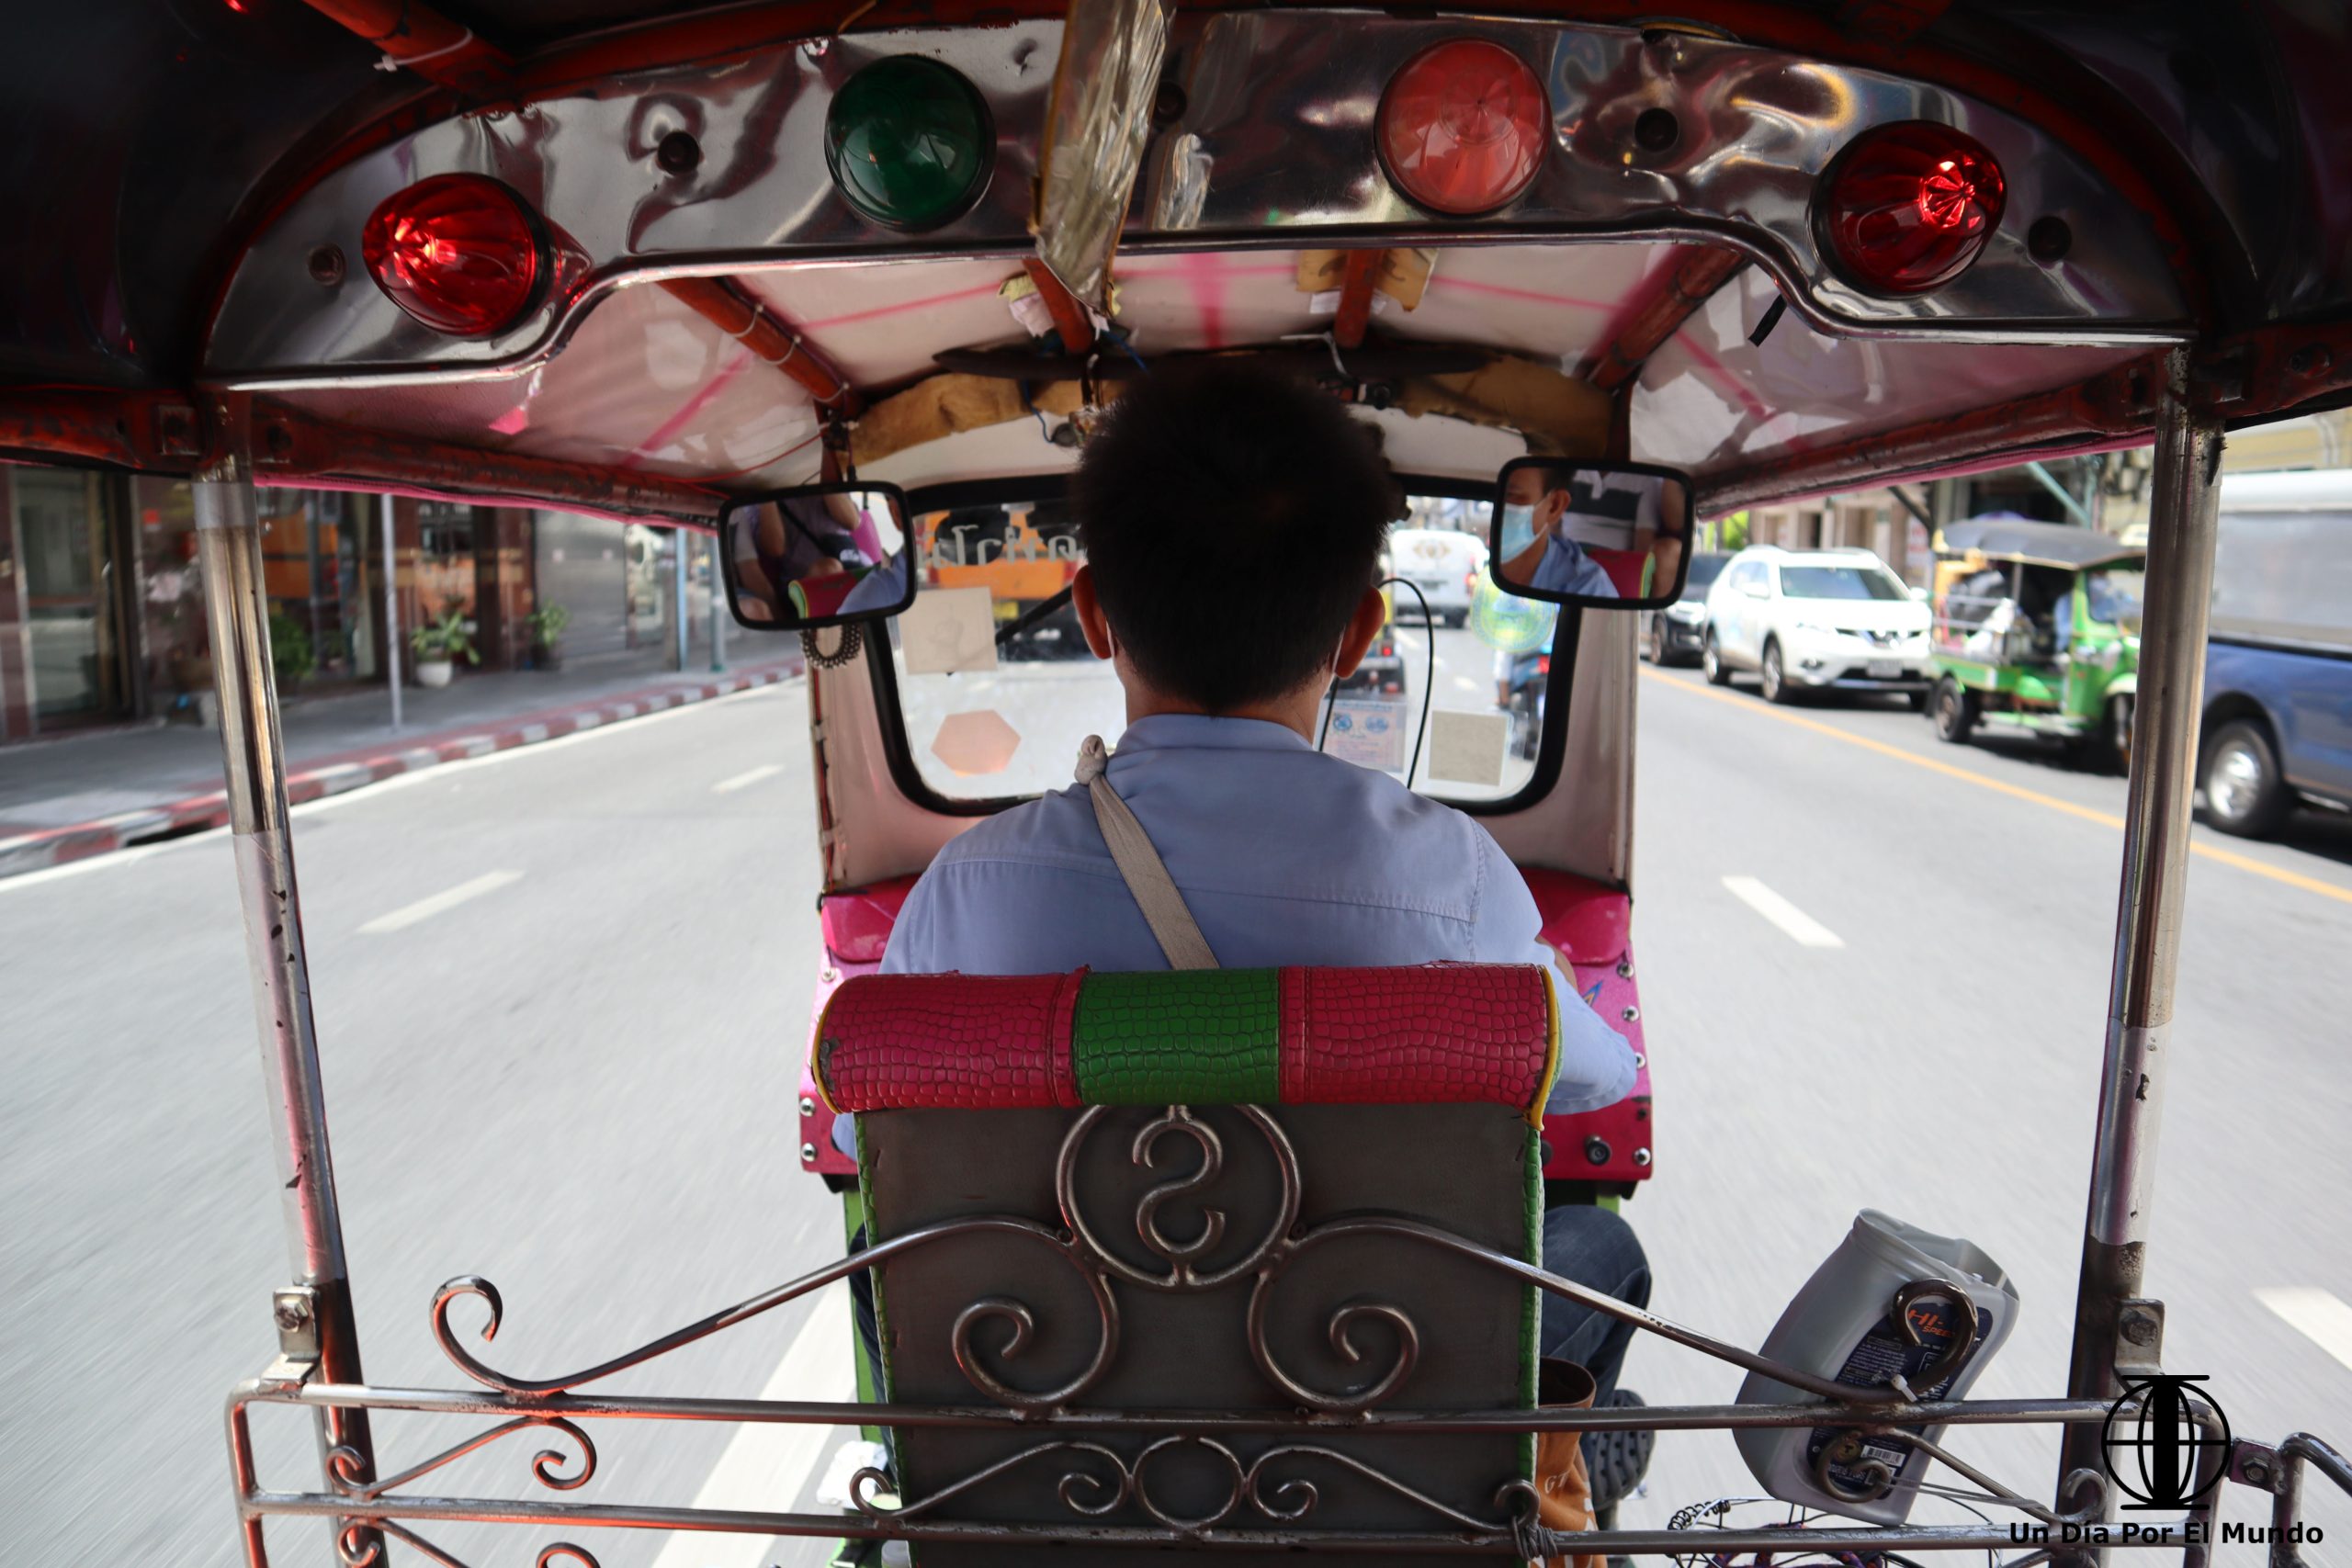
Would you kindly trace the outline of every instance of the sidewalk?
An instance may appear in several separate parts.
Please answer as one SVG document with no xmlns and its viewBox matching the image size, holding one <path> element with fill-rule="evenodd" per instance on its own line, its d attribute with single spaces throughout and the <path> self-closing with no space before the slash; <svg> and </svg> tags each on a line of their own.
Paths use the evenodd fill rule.
<svg viewBox="0 0 2352 1568">
<path fill-rule="evenodd" d="M 390 729 L 389 695 L 380 688 L 289 701 L 281 714 L 289 799 L 295 805 L 401 773 L 538 741 L 786 679 L 803 668 L 797 651 L 785 658 L 744 662 L 720 673 L 601 668 L 463 675 L 443 690 L 406 689 L 402 729 Z M 193 724 L 160 725 L 0 750 L 0 878 L 226 821 L 220 736 Z"/>
</svg>

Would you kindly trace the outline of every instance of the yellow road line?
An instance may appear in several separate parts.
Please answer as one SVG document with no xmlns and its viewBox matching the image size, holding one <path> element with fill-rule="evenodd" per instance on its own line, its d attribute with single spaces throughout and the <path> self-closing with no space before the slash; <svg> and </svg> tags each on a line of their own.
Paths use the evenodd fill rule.
<svg viewBox="0 0 2352 1568">
<path fill-rule="evenodd" d="M 1671 677 L 1645 668 L 1640 671 L 1645 679 L 1692 694 L 1737 707 L 1740 711 L 1813 731 L 1841 742 L 1985 789 L 2119 830 L 2125 825 L 2122 818 L 1948 763 L 1816 720 L 1724 691 Z M 2191 854 L 2350 905 L 2352 888 L 2278 867 L 2255 858 L 2191 840 Z"/>
</svg>

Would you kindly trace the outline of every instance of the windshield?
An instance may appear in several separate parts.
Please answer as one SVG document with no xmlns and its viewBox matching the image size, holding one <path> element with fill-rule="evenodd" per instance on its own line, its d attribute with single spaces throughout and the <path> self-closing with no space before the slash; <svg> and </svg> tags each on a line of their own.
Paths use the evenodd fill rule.
<svg viewBox="0 0 2352 1568">
<path fill-rule="evenodd" d="M 888 625 L 892 660 L 909 750 L 924 784 L 951 800 L 1025 796 L 1069 786 L 1080 743 L 1092 733 L 1114 743 L 1125 724 L 1124 694 L 1110 663 L 1093 658 L 1068 601 L 1056 604 L 1083 558 L 1074 527 L 1058 501 L 927 508 L 915 494 L 910 530 L 922 570 L 915 604 Z M 1413 517 L 1441 525 L 1391 535 L 1391 542 L 1443 552 L 1425 591 L 1435 629 L 1425 632 L 1420 604 L 1409 590 L 1396 589 L 1395 619 L 1329 705 L 1324 750 L 1403 779 L 1409 764 L 1425 693 L 1434 691 L 1413 785 L 1430 795 L 1460 802 L 1507 798 L 1524 789 L 1533 772 L 1548 667 L 1535 649 L 1549 633 L 1552 607 L 1508 598 L 1473 604 L 1470 576 L 1484 555 L 1488 502 L 1414 496 Z M 1421 576 L 1398 560 L 1399 576 Z"/>
<path fill-rule="evenodd" d="M 2139 630 L 2143 615 L 2143 574 L 2141 570 L 2112 569 L 2086 573 L 2085 591 L 2089 619 L 2096 624 L 2112 626 L 2135 634 Z"/>
<path fill-rule="evenodd" d="M 1858 565 L 1833 566 L 1784 566 L 1781 572 L 1783 595 L 1789 598 L 1898 601 L 1911 597 L 1904 583 L 1881 568 Z"/>
<path fill-rule="evenodd" d="M 1694 556 L 1690 561 L 1680 600 L 1702 600 L 1713 582 L 1721 574 L 1730 558 L 1723 554 L 1705 553 Z"/>
</svg>

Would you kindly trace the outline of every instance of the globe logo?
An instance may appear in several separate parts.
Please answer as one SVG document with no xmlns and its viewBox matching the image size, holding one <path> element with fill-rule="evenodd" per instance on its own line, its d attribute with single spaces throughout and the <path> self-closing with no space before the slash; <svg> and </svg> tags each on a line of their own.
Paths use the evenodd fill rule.
<svg viewBox="0 0 2352 1568">
<path fill-rule="evenodd" d="M 1510 594 L 1496 586 L 1489 576 L 1479 576 L 1467 622 L 1474 634 L 1488 646 L 1505 653 L 1522 653 L 1541 648 L 1550 637 L 1557 613 L 1555 605 Z"/>
<path fill-rule="evenodd" d="M 2178 1511 L 2215 1487 L 2225 1474 L 2233 1444 L 2226 1418 L 2217 1404 L 2195 1384 L 2206 1381 L 2200 1376 L 2161 1374 L 2127 1383 L 2123 1395 L 2110 1407 L 2103 1430 L 2103 1461 L 2109 1476 L 2137 1509 Z"/>
</svg>

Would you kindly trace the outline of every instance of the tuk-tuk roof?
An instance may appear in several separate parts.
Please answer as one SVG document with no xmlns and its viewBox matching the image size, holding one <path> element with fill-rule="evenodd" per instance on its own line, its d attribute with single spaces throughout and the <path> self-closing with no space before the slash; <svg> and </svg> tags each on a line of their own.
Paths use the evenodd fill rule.
<svg viewBox="0 0 2352 1568">
<path fill-rule="evenodd" d="M 1938 551 L 1947 555 L 1975 555 L 1989 559 L 2081 571 L 2122 561 L 2140 561 L 2146 555 L 2145 546 L 2126 544 L 2112 536 L 2090 528 L 2029 520 L 1995 518 L 1955 523 L 1945 526 L 1938 535 Z"/>
<path fill-rule="evenodd" d="M 1511 354 L 1584 380 L 1623 355 L 1634 455 L 1692 468 L 1710 511 L 1999 460 L 2132 445 L 2154 420 L 2153 357 L 2169 341 L 2203 344 L 2197 395 L 2249 422 L 2352 398 L 2352 103 L 2337 91 L 2352 20 L 2284 0 L 2114 6 L 2100 0 L 1899 6 L 1686 0 L 1673 30 L 1644 33 L 1645 5 L 1579 5 L 1553 44 L 1523 30 L 1572 9 L 1528 3 L 1471 23 L 1370 6 L 1355 48 L 1301 75 L 1296 28 L 1324 26 L 1291 5 L 1176 9 L 1171 60 L 1191 70 L 1218 39 L 1257 64 L 1241 95 L 1193 93 L 1191 115 L 1226 113 L 1206 211 L 1184 228 L 1138 192 L 1120 255 L 1122 302 L 1168 352 L 1216 350 L 1329 327 L 1301 279 L 1314 245 L 1443 245 L 1428 303 L 1375 316 L 1375 337 Z M 817 456 L 810 399 L 741 358 L 725 330 L 663 294 L 673 274 L 724 282 L 862 392 L 900 389 L 946 352 L 1019 343 L 996 292 L 1022 252 L 1040 106 L 1063 5 L 1047 0 L 692 5 L 636 0 L 471 0 L 401 6 L 402 28 L 378 38 L 359 0 L 95 0 L 9 10 L 0 119 L 18 148 L 73 148 L 9 164 L 12 245 L 0 257 L 0 453 L 187 471 L 202 456 L 222 390 L 267 400 L 279 479 L 588 501 L 591 509 L 707 518 L 722 494 L 803 479 Z M 1639 78 L 1727 108 L 1725 153 L 1675 185 L 1606 170 L 1633 206 L 1603 221 L 1575 201 L 1438 224 L 1379 194 L 1376 170 L 1331 168 L 1306 133 L 1362 125 L 1401 29 L 1463 28 L 1516 37 L 1588 95 L 1629 90 L 1598 66 L 1664 51 Z M 412 179 L 443 166 L 498 172 L 563 222 L 602 223 L 577 299 L 510 342 L 422 344 L 365 279 L 303 272 L 322 236 L 356 227 L 390 170 Z M 1804 190 L 1865 112 L 1933 118 L 2004 137 L 2020 221 L 1951 299 L 1871 301 L 1823 273 L 1800 277 L 1774 244 L 1805 245 Z M 1003 168 L 978 209 L 934 235 L 881 234 L 790 179 L 808 167 L 808 106 L 854 60 L 915 49 L 954 53 L 997 104 Z M 644 116 L 710 115 L 737 154 L 677 197 L 616 183 Z M 904 466 L 909 480 L 1067 465 L 997 427 Z M 1684 199 L 1695 182 L 1778 168 L 1794 183 L 1702 211 Z M 2074 218 L 2070 256 L 2027 255 L 2034 217 Z M 1492 455 L 1457 424 L 1444 440 L 1464 473 Z M 567 179 L 608 211 L 555 211 Z M 1778 202 L 1778 237 L 1742 217 Z M 1817 77 L 1820 105 L 1776 98 Z"/>
</svg>

